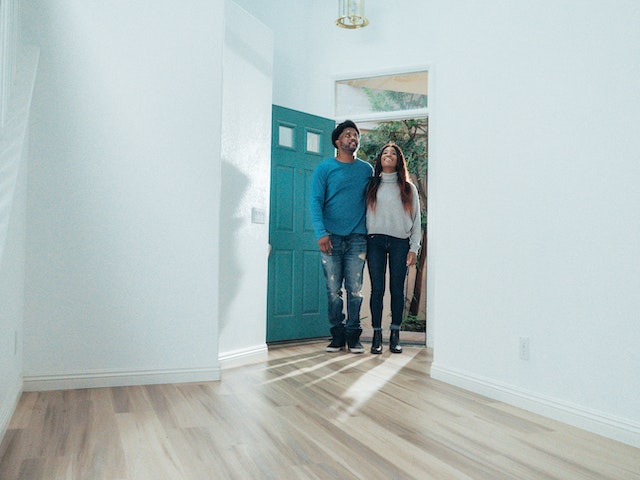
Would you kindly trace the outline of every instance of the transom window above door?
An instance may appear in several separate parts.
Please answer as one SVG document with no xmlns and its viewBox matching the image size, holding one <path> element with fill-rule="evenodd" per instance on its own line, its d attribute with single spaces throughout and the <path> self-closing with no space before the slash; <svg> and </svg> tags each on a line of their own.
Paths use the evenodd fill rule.
<svg viewBox="0 0 640 480">
<path fill-rule="evenodd" d="M 349 118 L 355 121 L 361 119 L 372 119 L 382 115 L 388 119 L 390 115 L 396 118 L 414 118 L 426 116 L 428 104 L 428 73 L 426 70 L 406 73 L 390 74 L 340 80 L 335 82 L 335 108 L 337 120 Z"/>
</svg>

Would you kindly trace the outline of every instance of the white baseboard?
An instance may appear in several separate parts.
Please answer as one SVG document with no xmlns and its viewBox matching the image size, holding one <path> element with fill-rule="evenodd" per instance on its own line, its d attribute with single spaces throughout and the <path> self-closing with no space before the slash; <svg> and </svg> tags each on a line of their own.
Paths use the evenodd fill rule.
<svg viewBox="0 0 640 480">
<path fill-rule="evenodd" d="M 7 431 L 9 426 L 22 392 L 22 379 L 20 379 L 7 394 L 0 405 L 0 445 Z M 1 459 L 4 453 L 0 447 L 0 457 Z"/>
<path fill-rule="evenodd" d="M 222 369 L 225 369 L 240 366 L 266 360 L 268 356 L 268 348 L 266 344 L 259 345 L 247 348 L 234 350 L 232 351 L 219 353 L 219 362 Z"/>
<path fill-rule="evenodd" d="M 432 378 L 529 411 L 554 419 L 581 429 L 607 437 L 635 447 L 640 447 L 640 424 L 636 422 L 587 408 L 583 406 L 550 397 L 543 396 L 536 393 L 457 370 L 433 364 L 430 369 Z"/>
<path fill-rule="evenodd" d="M 220 368 L 194 368 L 191 369 L 157 370 L 135 371 L 92 371 L 75 373 L 33 376 L 24 375 L 24 391 L 39 391 L 110 387 L 178 383 L 204 382 L 220 380 Z"/>
<path fill-rule="evenodd" d="M 263 344 L 255 347 L 220 353 L 219 357 L 220 367 L 214 368 L 163 370 L 128 371 L 105 371 L 101 370 L 61 374 L 39 375 L 24 375 L 23 391 L 38 391 L 109 387 L 143 385 L 216 381 L 220 379 L 221 368 L 229 368 L 266 360 L 268 353 L 267 345 Z"/>
</svg>

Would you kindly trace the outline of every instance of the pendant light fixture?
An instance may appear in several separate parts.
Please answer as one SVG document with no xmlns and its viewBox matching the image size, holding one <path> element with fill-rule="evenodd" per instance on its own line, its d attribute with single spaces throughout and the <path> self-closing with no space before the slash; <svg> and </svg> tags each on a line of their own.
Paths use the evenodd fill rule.
<svg viewBox="0 0 640 480">
<path fill-rule="evenodd" d="M 369 24 L 369 20 L 365 17 L 364 8 L 364 0 L 338 0 L 339 6 L 339 11 L 336 23 L 339 27 L 350 29 L 354 29 L 364 27 Z"/>
</svg>

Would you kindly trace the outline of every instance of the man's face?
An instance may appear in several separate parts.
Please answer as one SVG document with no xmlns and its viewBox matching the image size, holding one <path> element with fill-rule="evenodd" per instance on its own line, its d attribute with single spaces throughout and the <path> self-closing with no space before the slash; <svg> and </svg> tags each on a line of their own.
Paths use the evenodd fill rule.
<svg viewBox="0 0 640 480">
<path fill-rule="evenodd" d="M 359 140 L 360 136 L 354 128 L 346 127 L 339 136 L 337 141 L 339 150 L 345 149 L 353 153 L 357 151 L 359 146 Z"/>
</svg>

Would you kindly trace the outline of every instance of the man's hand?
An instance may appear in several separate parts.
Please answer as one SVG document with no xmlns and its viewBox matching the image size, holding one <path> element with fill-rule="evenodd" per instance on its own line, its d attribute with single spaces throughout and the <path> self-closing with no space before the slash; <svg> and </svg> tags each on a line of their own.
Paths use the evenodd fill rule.
<svg viewBox="0 0 640 480">
<path fill-rule="evenodd" d="M 325 253 L 326 254 L 331 255 L 332 247 L 331 241 L 329 236 L 324 236 L 318 240 L 318 244 L 321 252 Z"/>
<path fill-rule="evenodd" d="M 407 266 L 411 266 L 416 264 L 417 256 L 415 252 L 411 252 L 410 250 L 407 255 L 406 264 Z"/>
</svg>

